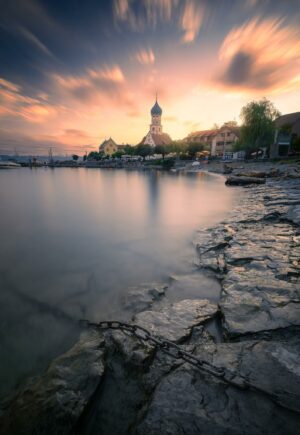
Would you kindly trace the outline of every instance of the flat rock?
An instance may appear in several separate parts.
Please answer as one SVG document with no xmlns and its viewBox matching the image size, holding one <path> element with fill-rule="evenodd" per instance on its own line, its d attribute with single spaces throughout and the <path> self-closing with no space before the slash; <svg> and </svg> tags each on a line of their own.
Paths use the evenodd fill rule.
<svg viewBox="0 0 300 435">
<path fill-rule="evenodd" d="M 135 323 L 136 323 L 152 332 L 154 334 L 168 339 L 177 342 L 187 337 L 191 332 L 192 327 L 199 324 L 216 315 L 218 309 L 217 305 L 207 300 L 194 300 L 186 299 L 167 307 L 166 307 L 159 311 L 145 311 L 135 316 Z"/>
<path fill-rule="evenodd" d="M 268 434 L 297 433 L 300 421 L 300 374 L 297 362 L 300 351 L 299 339 L 295 339 L 291 342 L 263 342 L 250 341 L 238 343 L 207 344 L 199 346 L 196 353 L 200 357 L 220 367 L 224 367 L 236 373 L 237 376 L 247 377 L 250 388 L 245 390 L 234 387 L 186 364 L 176 369 L 163 378 L 156 388 L 146 411 L 142 410 L 143 418 L 137 425 L 135 434 L 168 434 L 172 435 L 209 433 L 210 434 Z"/>
<path fill-rule="evenodd" d="M 168 289 L 168 285 L 164 284 L 154 283 L 149 284 L 144 284 L 140 286 L 132 287 L 129 288 L 126 294 L 124 302 L 124 307 L 128 310 L 132 311 L 134 314 L 148 309 L 152 307 L 154 303 L 159 301 L 165 294 L 166 290 Z"/>
</svg>

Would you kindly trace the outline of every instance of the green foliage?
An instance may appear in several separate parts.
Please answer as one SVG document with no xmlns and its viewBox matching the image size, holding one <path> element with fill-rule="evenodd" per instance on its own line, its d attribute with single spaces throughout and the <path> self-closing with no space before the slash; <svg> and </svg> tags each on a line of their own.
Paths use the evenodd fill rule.
<svg viewBox="0 0 300 435">
<path fill-rule="evenodd" d="M 244 106 L 241 111 L 242 126 L 241 127 L 239 146 L 241 146 L 246 152 L 251 153 L 251 151 L 259 148 L 260 147 L 269 146 L 272 142 L 274 138 L 275 126 L 274 121 L 280 114 L 271 101 L 270 101 L 265 98 L 259 101 L 253 101 Z"/>
<path fill-rule="evenodd" d="M 117 158 L 121 158 L 124 153 L 123 151 L 117 151 L 110 157 Z"/>
<path fill-rule="evenodd" d="M 187 149 L 188 154 L 192 157 L 195 157 L 197 153 L 204 150 L 204 145 L 200 143 L 192 142 L 194 143 L 189 143 Z"/>
<path fill-rule="evenodd" d="M 162 154 L 164 160 L 165 154 L 167 154 L 167 146 L 163 145 L 156 145 L 154 151 L 157 154 Z"/>
<path fill-rule="evenodd" d="M 174 141 L 169 144 L 168 147 L 168 151 L 169 153 L 173 152 L 179 154 L 188 152 L 187 151 L 187 143 L 183 141 L 177 140 L 179 141 Z"/>
<path fill-rule="evenodd" d="M 124 149 L 124 153 L 127 155 L 131 155 L 131 156 L 135 154 L 135 147 L 132 146 L 128 144 L 126 145 L 125 145 Z"/>
<path fill-rule="evenodd" d="M 167 158 L 162 161 L 162 165 L 164 169 L 168 170 L 172 168 L 173 167 L 175 163 L 175 159 L 173 158 Z"/>
<path fill-rule="evenodd" d="M 93 151 L 89 153 L 87 159 L 90 160 L 97 160 L 97 161 L 102 159 L 104 157 L 104 153 L 103 152 L 99 152 Z"/>
<path fill-rule="evenodd" d="M 241 141 L 240 139 L 236 141 L 232 146 L 232 148 L 233 152 L 237 152 L 245 150 L 245 146 L 244 145 Z"/>
<path fill-rule="evenodd" d="M 79 156 L 75 154 L 73 154 L 72 157 L 73 160 L 76 161 L 79 159 Z"/>
<path fill-rule="evenodd" d="M 86 161 L 87 160 L 87 156 L 86 153 L 83 157 L 83 161 Z"/>
<path fill-rule="evenodd" d="M 140 144 L 135 147 L 135 155 L 141 156 L 145 161 L 145 157 L 152 154 L 153 150 L 151 146 L 149 145 L 144 144 Z"/>
</svg>

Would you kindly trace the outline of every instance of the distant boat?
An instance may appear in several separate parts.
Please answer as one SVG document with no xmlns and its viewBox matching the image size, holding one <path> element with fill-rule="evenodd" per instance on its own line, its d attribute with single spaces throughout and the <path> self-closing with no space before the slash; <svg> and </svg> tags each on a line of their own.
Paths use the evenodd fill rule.
<svg viewBox="0 0 300 435">
<path fill-rule="evenodd" d="M 19 168 L 22 166 L 19 164 L 14 162 L 6 161 L 0 161 L 0 169 L 14 169 Z"/>
</svg>

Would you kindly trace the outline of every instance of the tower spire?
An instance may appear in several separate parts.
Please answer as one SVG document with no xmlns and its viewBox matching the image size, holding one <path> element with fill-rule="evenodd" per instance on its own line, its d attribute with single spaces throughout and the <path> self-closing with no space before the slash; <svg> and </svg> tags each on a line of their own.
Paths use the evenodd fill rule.
<svg viewBox="0 0 300 435">
<path fill-rule="evenodd" d="M 156 92 L 156 104 L 157 102 L 157 90 Z"/>
</svg>

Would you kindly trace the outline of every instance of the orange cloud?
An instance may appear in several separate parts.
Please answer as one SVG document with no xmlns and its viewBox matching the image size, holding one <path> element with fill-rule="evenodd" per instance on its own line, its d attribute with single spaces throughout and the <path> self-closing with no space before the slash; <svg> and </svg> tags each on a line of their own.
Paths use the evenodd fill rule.
<svg viewBox="0 0 300 435">
<path fill-rule="evenodd" d="M 295 81 L 295 77 L 299 74 L 300 56 L 300 27 L 284 26 L 284 20 L 280 18 L 271 18 L 263 20 L 259 18 L 254 18 L 243 25 L 239 27 L 232 29 L 225 39 L 219 51 L 219 59 L 222 65 L 222 72 L 217 79 L 225 86 L 244 90 L 271 91 L 276 91 L 285 87 L 289 87 L 291 82 Z"/>
<path fill-rule="evenodd" d="M 108 68 L 107 66 L 103 68 L 105 69 L 95 70 L 89 69 L 88 72 L 91 78 L 96 79 L 101 79 L 114 82 L 121 83 L 119 82 L 124 82 L 124 76 L 122 71 L 119 66 L 115 66 L 111 68 Z"/>
<path fill-rule="evenodd" d="M 66 75 L 54 74 L 52 77 L 57 86 L 60 93 L 60 98 L 62 97 L 61 93 L 67 93 L 69 97 L 75 98 L 79 103 L 84 105 L 88 103 L 95 105 L 99 104 L 104 98 L 111 98 L 120 97 L 120 104 L 129 102 L 129 98 L 124 87 L 125 82 L 125 78 L 122 71 L 119 66 L 110 67 L 104 66 L 103 68 L 95 69 L 87 69 L 84 74 L 75 76 L 73 75 Z"/>
<path fill-rule="evenodd" d="M 143 65 L 147 65 L 152 64 L 155 62 L 155 56 L 152 50 L 153 49 L 142 49 L 137 53 L 135 57 L 138 61 L 140 63 Z"/>
<path fill-rule="evenodd" d="M 12 92 L 19 92 L 20 88 L 21 87 L 17 85 L 2 78 L 0 78 L 0 90 L 2 89 L 6 89 Z"/>
<path fill-rule="evenodd" d="M 183 42 L 188 43 L 192 42 L 197 36 L 203 22 L 204 16 L 204 10 L 202 6 L 197 2 L 193 0 L 187 0 L 181 18 L 181 27 L 184 32 L 183 39 L 182 37 Z"/>
<path fill-rule="evenodd" d="M 37 123 L 43 122 L 47 119 L 56 115 L 56 108 L 53 106 L 45 102 L 45 100 L 39 98 L 35 98 L 22 94 L 22 88 L 19 86 L 0 77 L 0 99 L 1 105 L 0 116 L 20 117 L 27 121 Z"/>
</svg>

